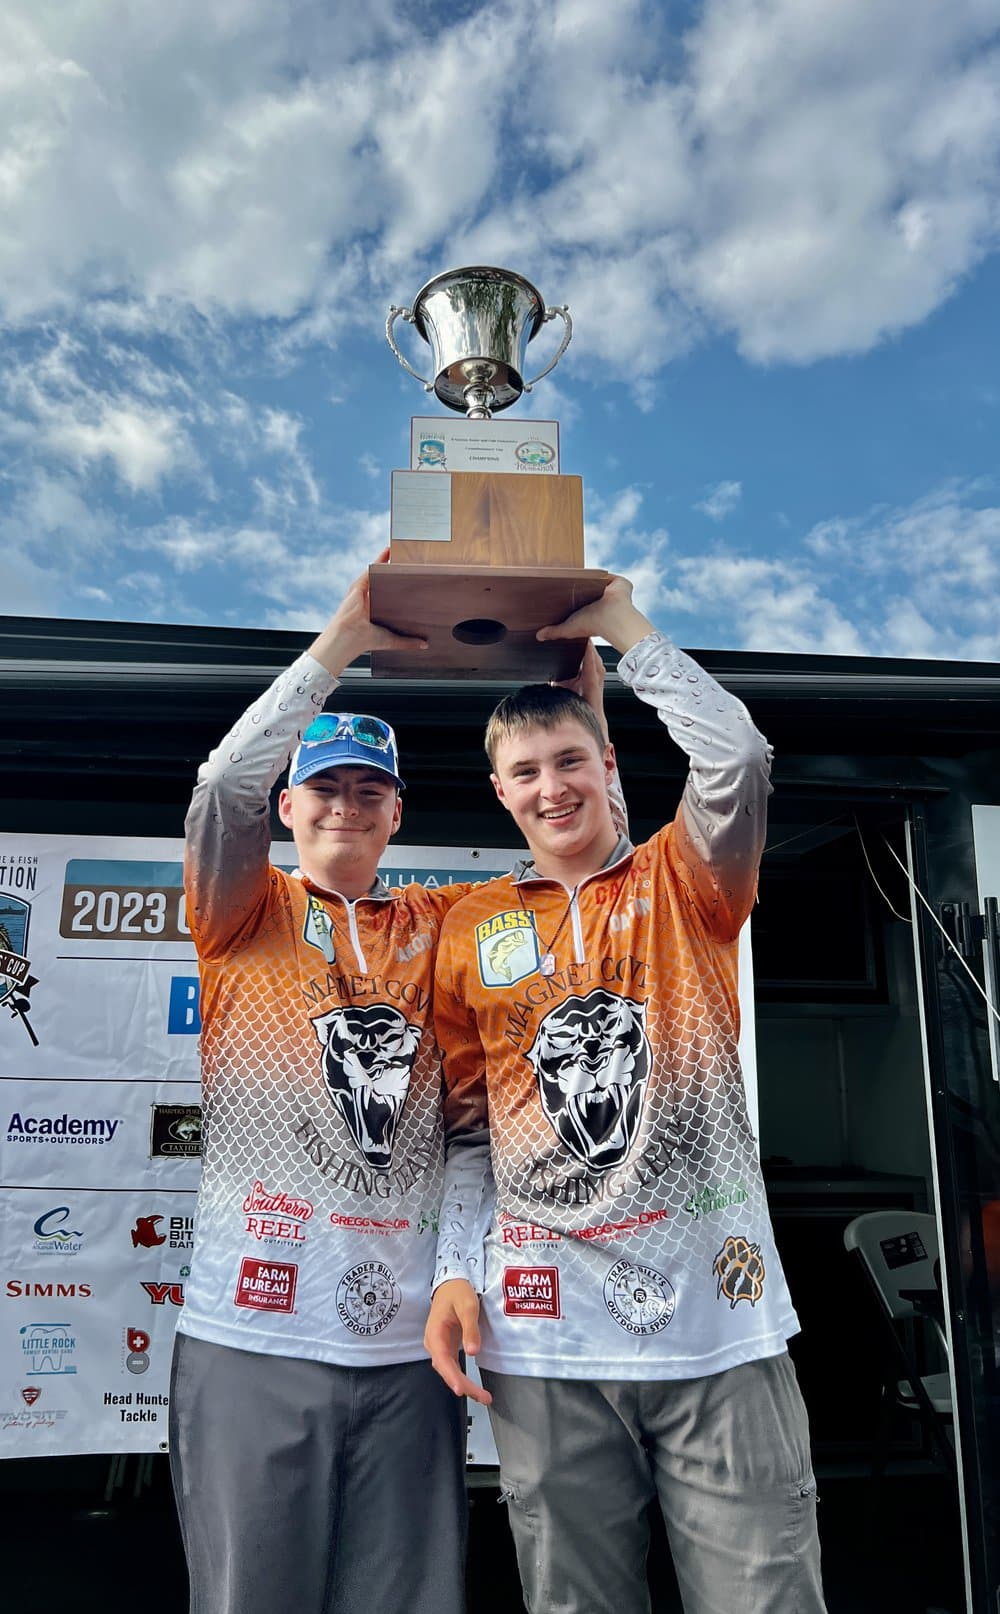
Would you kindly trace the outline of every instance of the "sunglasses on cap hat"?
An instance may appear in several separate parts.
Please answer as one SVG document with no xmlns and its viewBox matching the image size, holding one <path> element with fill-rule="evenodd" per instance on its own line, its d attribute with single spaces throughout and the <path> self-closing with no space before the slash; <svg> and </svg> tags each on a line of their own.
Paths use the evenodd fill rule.
<svg viewBox="0 0 1000 1614">
<path fill-rule="evenodd" d="M 366 766 L 389 775 L 400 790 L 405 788 L 398 771 L 397 747 L 393 731 L 387 723 L 368 714 L 336 713 L 320 713 L 307 727 L 291 761 L 290 784 L 294 787 L 318 773 L 341 766 Z"/>
<path fill-rule="evenodd" d="M 317 745 L 344 738 L 352 738 L 362 745 L 382 750 L 390 749 L 393 745 L 393 732 L 387 724 L 373 716 L 361 714 L 322 714 L 311 722 L 303 734 L 301 744 L 305 746 Z"/>
</svg>

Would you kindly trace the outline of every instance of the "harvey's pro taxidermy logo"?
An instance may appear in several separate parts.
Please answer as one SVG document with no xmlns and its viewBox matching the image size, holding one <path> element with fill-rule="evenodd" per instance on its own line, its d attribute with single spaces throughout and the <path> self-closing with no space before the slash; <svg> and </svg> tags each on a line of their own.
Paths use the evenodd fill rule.
<svg viewBox="0 0 1000 1614">
<path fill-rule="evenodd" d="M 28 1018 L 31 991 L 38 981 L 31 975 L 27 947 L 30 904 L 23 899 L 0 892 L 0 1004 L 6 1006 L 13 1018 L 20 1021 L 34 1046 L 38 1046 L 38 1040 Z"/>
</svg>

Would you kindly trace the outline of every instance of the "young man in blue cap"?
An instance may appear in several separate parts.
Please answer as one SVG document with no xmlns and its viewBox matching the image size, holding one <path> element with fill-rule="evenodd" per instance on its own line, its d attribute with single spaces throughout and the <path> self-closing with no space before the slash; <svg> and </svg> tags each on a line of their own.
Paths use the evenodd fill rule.
<svg viewBox="0 0 1000 1614">
<path fill-rule="evenodd" d="M 205 1144 L 195 1244 L 176 1345 L 171 1394 L 171 1462 L 196 1614 L 461 1614 L 464 1584 L 464 1408 L 433 1371 L 421 1343 L 433 1271 L 443 1165 L 440 1064 L 430 1015 L 434 953 L 443 914 L 468 888 L 385 887 L 377 866 L 400 822 L 403 785 L 394 734 L 375 716 L 322 711 L 344 668 L 369 649 L 421 644 L 372 625 L 365 576 L 354 583 L 326 629 L 235 725 L 201 768 L 186 824 L 186 910 L 200 960 Z M 291 875 L 270 864 L 269 796 L 291 755 L 289 783 L 279 796 L 278 813 L 294 837 L 300 867 Z M 586 663 L 590 691 L 599 706 L 599 674 L 592 657 Z"/>
</svg>

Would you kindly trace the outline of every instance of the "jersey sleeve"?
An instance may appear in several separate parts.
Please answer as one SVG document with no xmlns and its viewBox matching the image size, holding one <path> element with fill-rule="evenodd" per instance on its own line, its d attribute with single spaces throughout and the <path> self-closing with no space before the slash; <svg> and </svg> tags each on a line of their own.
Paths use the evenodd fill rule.
<svg viewBox="0 0 1000 1614">
<path fill-rule="evenodd" d="M 627 806 L 620 776 L 617 765 L 608 786 L 608 792 L 612 818 L 615 829 L 620 837 L 629 839 L 629 826 Z"/>
<path fill-rule="evenodd" d="M 270 793 L 310 720 L 320 711 L 337 682 L 309 653 L 302 655 L 246 710 L 200 768 L 185 822 L 185 885 L 187 918 L 201 958 L 222 957 L 252 927 L 267 900 L 270 885 L 269 850 L 271 840 L 269 806 Z"/>
<path fill-rule="evenodd" d="M 448 1279 L 465 1278 L 481 1293 L 485 1282 L 485 1239 L 493 1216 L 494 1188 L 490 1158 L 485 1056 L 474 1015 L 462 1001 L 460 972 L 456 972 L 456 952 L 453 927 L 445 924 L 436 961 L 434 1011 L 435 1027 L 442 1058 L 444 1089 L 443 1104 L 446 1152 L 434 1288 Z"/>
<path fill-rule="evenodd" d="M 752 722 L 747 707 L 664 635 L 653 631 L 629 651 L 619 663 L 618 673 L 640 699 L 653 707 L 674 741 L 688 756 L 689 770 L 672 836 L 672 848 L 706 925 L 720 940 L 734 940 L 752 907 L 766 832 L 766 804 L 770 789 L 771 747 Z"/>
</svg>

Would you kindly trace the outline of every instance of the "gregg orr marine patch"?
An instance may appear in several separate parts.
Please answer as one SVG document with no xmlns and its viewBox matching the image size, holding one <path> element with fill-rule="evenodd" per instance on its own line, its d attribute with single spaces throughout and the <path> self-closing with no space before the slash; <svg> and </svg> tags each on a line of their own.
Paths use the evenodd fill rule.
<svg viewBox="0 0 1000 1614">
<path fill-rule="evenodd" d="M 527 910 L 515 909 L 496 914 L 475 926 L 476 948 L 480 975 L 483 985 L 489 988 L 506 987 L 537 971 L 539 960 L 538 941 L 532 913 Z"/>
</svg>

